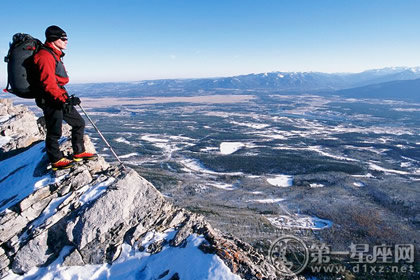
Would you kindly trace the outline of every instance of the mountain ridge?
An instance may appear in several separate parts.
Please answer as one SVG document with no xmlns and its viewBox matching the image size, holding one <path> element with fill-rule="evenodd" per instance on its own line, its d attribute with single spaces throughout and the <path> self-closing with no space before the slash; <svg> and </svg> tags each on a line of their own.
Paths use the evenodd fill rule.
<svg viewBox="0 0 420 280">
<path fill-rule="evenodd" d="M 339 90 L 334 93 L 335 94 L 346 97 L 359 98 L 400 99 L 406 99 L 411 100 L 420 101 L 420 79 L 415 79 L 413 80 L 400 80 L 392 81 L 359 87 L 348 89 Z"/>
<path fill-rule="evenodd" d="M 375 69 L 357 73 L 333 73 L 311 72 L 269 72 L 265 73 L 241 75 L 229 77 L 189 79 L 172 79 L 150 80 L 131 82 L 103 83 L 75 84 L 69 86 L 69 91 L 79 96 L 99 97 L 108 96 L 131 97 L 152 96 L 170 96 L 210 94 L 219 93 L 232 93 L 237 94 L 246 93 L 250 91 L 258 91 L 258 94 L 293 93 L 306 93 L 329 92 L 351 88 L 359 87 L 398 80 L 410 80 L 420 78 L 420 67 L 396 67 L 392 68 Z"/>
</svg>

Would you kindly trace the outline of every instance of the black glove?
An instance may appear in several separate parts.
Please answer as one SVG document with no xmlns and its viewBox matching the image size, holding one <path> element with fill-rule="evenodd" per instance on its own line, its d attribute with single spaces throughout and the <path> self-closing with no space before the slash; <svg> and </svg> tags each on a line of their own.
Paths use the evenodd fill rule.
<svg viewBox="0 0 420 280">
<path fill-rule="evenodd" d="M 69 103 L 67 104 L 75 106 L 81 104 L 81 102 L 80 98 L 77 97 L 73 95 L 71 96 L 70 96 L 66 103 Z"/>
</svg>

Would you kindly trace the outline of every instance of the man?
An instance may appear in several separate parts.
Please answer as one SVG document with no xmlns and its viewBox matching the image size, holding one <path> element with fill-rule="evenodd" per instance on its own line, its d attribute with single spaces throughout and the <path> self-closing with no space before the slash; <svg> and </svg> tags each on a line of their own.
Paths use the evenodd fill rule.
<svg viewBox="0 0 420 280">
<path fill-rule="evenodd" d="M 97 157 L 96 155 L 85 151 L 83 136 L 84 132 L 85 123 L 83 119 L 77 111 L 74 106 L 80 104 L 80 99 L 76 97 L 69 97 L 64 85 L 68 83 L 69 79 L 62 60 L 67 44 L 67 34 L 59 27 L 54 25 L 48 27 L 45 32 L 46 40 L 44 46 L 34 57 L 34 61 L 39 71 L 40 83 L 40 95 L 36 100 L 37 105 L 43 110 L 47 130 L 46 141 L 46 150 L 53 170 L 64 169 L 72 167 L 75 161 L 89 160 Z M 59 143 L 62 133 L 62 122 L 64 119 L 72 128 L 71 135 L 71 139 L 73 151 L 73 160 L 66 158 L 60 150 Z"/>
</svg>

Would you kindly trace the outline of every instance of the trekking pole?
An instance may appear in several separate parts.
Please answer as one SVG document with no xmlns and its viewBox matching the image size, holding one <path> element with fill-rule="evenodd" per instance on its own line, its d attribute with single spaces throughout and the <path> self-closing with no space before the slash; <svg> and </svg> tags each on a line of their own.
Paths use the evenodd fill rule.
<svg viewBox="0 0 420 280">
<path fill-rule="evenodd" d="M 100 136 L 104 142 L 108 147 L 111 151 L 114 156 L 118 161 L 123 168 L 124 170 L 125 168 L 125 167 L 123 163 L 115 152 L 111 146 L 100 131 L 89 116 L 80 104 L 78 104 L 78 105 L 83 112 L 86 116 L 87 118 L 91 123 Z"/>
</svg>

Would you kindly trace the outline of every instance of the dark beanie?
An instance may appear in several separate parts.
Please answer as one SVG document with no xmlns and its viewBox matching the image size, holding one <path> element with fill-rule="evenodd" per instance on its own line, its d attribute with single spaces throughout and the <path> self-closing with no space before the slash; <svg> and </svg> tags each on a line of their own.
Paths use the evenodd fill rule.
<svg viewBox="0 0 420 280">
<path fill-rule="evenodd" d="M 51 42 L 67 36 L 66 32 L 59 27 L 54 25 L 52 25 L 47 28 L 45 32 L 46 40 L 49 42 Z"/>
</svg>

